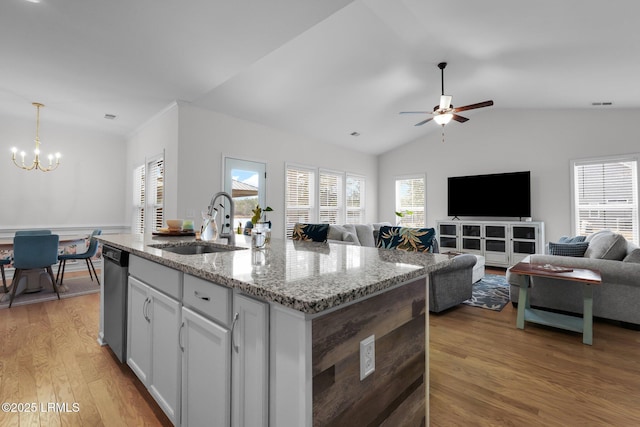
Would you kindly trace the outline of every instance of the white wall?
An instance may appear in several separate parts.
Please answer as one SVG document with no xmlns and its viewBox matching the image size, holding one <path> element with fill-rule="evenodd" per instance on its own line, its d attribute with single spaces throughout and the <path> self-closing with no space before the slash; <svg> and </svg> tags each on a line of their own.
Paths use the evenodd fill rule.
<svg viewBox="0 0 640 427">
<path fill-rule="evenodd" d="M 135 168 L 146 163 L 146 160 L 164 152 L 164 159 L 165 173 L 164 180 L 165 202 L 165 218 L 177 218 L 178 160 L 179 156 L 178 149 L 178 107 L 177 103 L 172 103 L 153 117 L 128 137 L 126 151 L 126 169 L 125 173 L 126 182 L 125 197 L 123 211 L 127 224 L 131 225 L 132 220 L 133 180 L 133 172 Z"/>
<path fill-rule="evenodd" d="M 545 222 L 547 240 L 552 241 L 571 232 L 570 160 L 619 154 L 636 153 L 640 151 L 639 137 L 638 110 L 511 110 L 487 109 L 467 114 L 471 121 L 463 124 L 453 122 L 445 127 L 445 143 L 438 128 L 427 136 L 379 156 L 379 206 L 380 220 L 394 221 L 394 176 L 415 173 L 426 173 L 427 224 L 433 227 L 438 219 L 447 219 L 447 177 L 455 176 L 531 170 L 532 210 L 533 219 Z M 493 189 L 503 193 L 505 198 L 509 198 L 509 188 Z M 431 122 L 425 126 L 437 126 Z"/>
<path fill-rule="evenodd" d="M 40 130 L 41 150 L 46 155 L 42 157 L 47 163 L 46 154 L 58 151 L 62 154 L 61 163 L 57 170 L 45 173 L 38 171 L 25 171 L 13 166 L 10 149 L 14 146 L 26 152 L 25 163 L 33 161 L 35 122 L 0 116 L 0 180 L 2 184 L 2 207 L 0 211 L 0 231 L 30 228 L 49 228 L 53 229 L 76 228 L 91 229 L 98 226 L 121 226 L 126 222 L 123 215 L 125 201 L 121 195 L 125 184 L 125 138 L 98 133 L 92 130 L 53 124 L 42 120 Z"/>
<path fill-rule="evenodd" d="M 178 216 L 184 218 L 190 209 L 196 213 L 196 228 L 201 223 L 200 212 L 207 209 L 211 197 L 214 193 L 223 189 L 222 176 L 222 156 L 228 156 L 267 163 L 267 178 L 266 201 L 275 211 L 268 216 L 272 222 L 274 236 L 284 236 L 284 183 L 285 162 L 289 162 L 360 174 L 367 178 L 366 191 L 366 209 L 367 221 L 377 220 L 377 157 L 332 146 L 250 122 L 180 103 L 179 111 L 178 208 Z"/>
</svg>

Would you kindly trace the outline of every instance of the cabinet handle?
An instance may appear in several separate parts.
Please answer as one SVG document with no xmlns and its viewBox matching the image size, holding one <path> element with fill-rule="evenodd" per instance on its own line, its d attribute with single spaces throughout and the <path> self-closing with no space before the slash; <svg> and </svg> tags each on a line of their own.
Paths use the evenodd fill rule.
<svg viewBox="0 0 640 427">
<path fill-rule="evenodd" d="M 201 294 L 197 291 L 194 291 L 194 295 L 198 298 L 206 301 L 210 301 L 210 297 L 207 296 L 203 294 Z"/>
<path fill-rule="evenodd" d="M 178 339 L 179 341 L 179 346 L 182 352 L 184 353 L 184 347 L 182 344 L 182 331 L 186 323 L 182 322 L 181 326 L 180 326 Z"/>
<path fill-rule="evenodd" d="M 143 306 L 143 315 L 147 321 L 148 322 L 150 323 L 151 319 L 150 320 L 150 316 L 148 313 L 148 307 L 151 302 L 151 298 L 147 297 Z"/>
<path fill-rule="evenodd" d="M 235 346 L 234 334 L 234 330 L 239 317 L 239 313 L 236 312 L 234 315 L 232 324 L 231 329 L 231 344 L 232 348 L 236 353 L 239 352 L 239 348 L 236 344 Z"/>
</svg>

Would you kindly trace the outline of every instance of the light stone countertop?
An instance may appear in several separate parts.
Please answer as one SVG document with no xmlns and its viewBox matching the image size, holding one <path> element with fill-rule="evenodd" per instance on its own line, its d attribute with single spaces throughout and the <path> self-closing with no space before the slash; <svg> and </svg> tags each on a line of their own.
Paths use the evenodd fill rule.
<svg viewBox="0 0 640 427">
<path fill-rule="evenodd" d="M 428 254 L 337 244 L 292 241 L 272 238 L 270 249 L 251 250 L 248 236 L 236 235 L 236 246 L 239 250 L 193 255 L 180 255 L 149 246 L 161 244 L 184 244 L 195 241 L 193 237 L 171 237 L 129 234 L 96 236 L 100 242 L 129 252 L 135 255 L 227 287 L 234 288 L 264 300 L 274 302 L 304 313 L 313 314 L 351 302 L 391 287 L 425 276 L 431 271 L 445 267 L 451 263 L 450 256 L 438 254 Z M 225 241 L 221 241 L 219 246 L 224 246 Z"/>
</svg>

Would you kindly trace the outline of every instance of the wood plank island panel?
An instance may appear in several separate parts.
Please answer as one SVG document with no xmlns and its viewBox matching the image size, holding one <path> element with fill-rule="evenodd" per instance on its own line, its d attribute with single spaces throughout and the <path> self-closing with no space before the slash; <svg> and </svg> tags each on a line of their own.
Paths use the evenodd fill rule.
<svg viewBox="0 0 640 427">
<path fill-rule="evenodd" d="M 408 284 L 312 320 L 313 424 L 317 426 L 391 425 L 414 426 L 425 425 L 425 391 L 426 383 L 425 361 L 426 279 L 420 279 Z M 371 335 L 375 335 L 375 371 L 363 380 L 360 380 L 360 342 Z"/>
</svg>

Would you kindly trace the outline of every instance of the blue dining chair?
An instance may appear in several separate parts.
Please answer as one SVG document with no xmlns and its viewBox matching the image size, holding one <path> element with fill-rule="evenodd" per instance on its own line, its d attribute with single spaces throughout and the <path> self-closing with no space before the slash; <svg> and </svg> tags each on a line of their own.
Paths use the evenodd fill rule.
<svg viewBox="0 0 640 427">
<path fill-rule="evenodd" d="M 30 230 L 18 230 L 15 232 L 15 236 L 34 235 L 50 235 L 52 234 L 51 230 L 45 229 L 32 229 Z"/>
<path fill-rule="evenodd" d="M 15 269 L 12 282 L 11 297 L 9 307 L 12 305 L 20 279 L 24 270 L 45 268 L 51 279 L 53 288 L 60 300 L 60 297 L 51 266 L 57 263 L 58 253 L 59 236 L 52 234 L 44 235 L 15 235 L 14 240 L 13 249 L 14 253 L 13 258 L 13 264 Z"/>
<path fill-rule="evenodd" d="M 10 262 L 10 258 L 5 258 L 7 259 L 0 259 L 0 270 L 2 278 L 3 286 L 5 294 L 6 293 L 8 293 L 8 290 L 6 282 L 5 271 L 4 269 L 5 265 L 9 265 L 11 261 Z"/>
<path fill-rule="evenodd" d="M 95 229 L 90 236 L 90 243 L 86 252 L 73 254 L 63 254 L 58 256 L 59 263 L 55 281 L 59 280 L 58 284 L 60 287 L 63 283 L 64 274 L 67 260 L 85 260 L 92 282 L 94 275 L 99 286 L 100 283 L 91 258 L 96 255 L 99 243 L 94 236 L 101 235 L 101 229 Z M 59 274 L 62 269 L 62 275 Z"/>
</svg>

